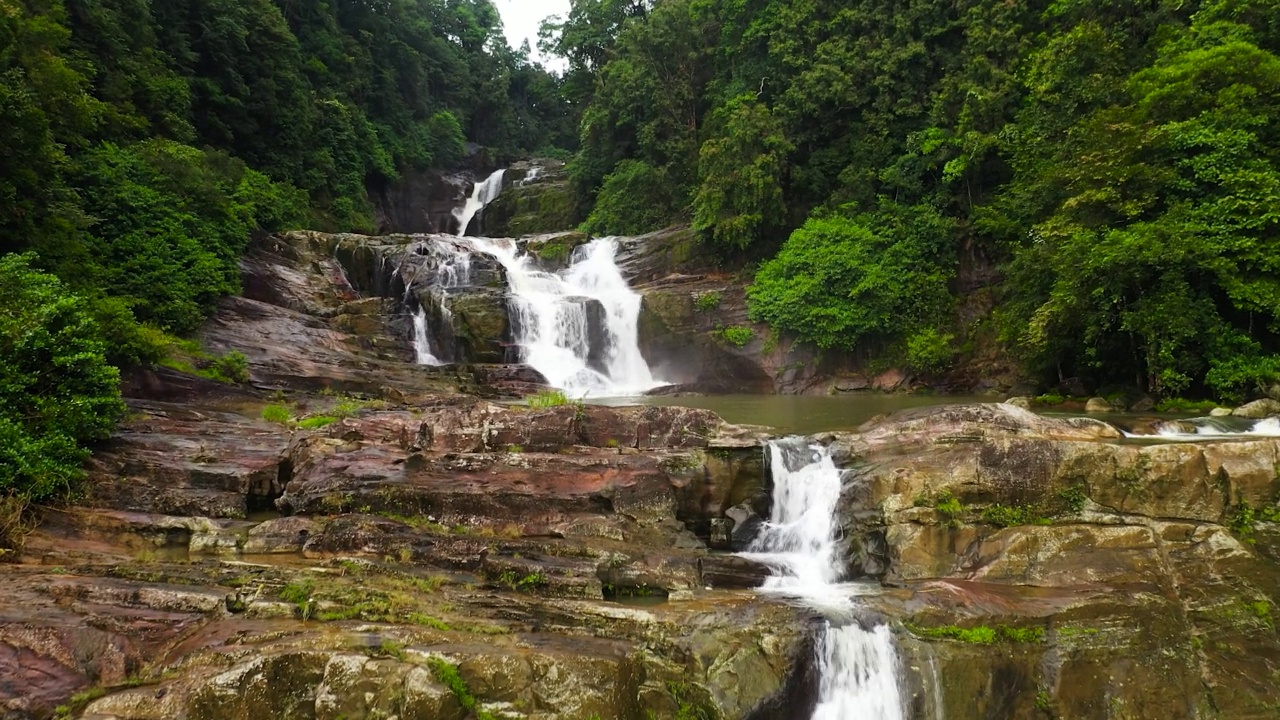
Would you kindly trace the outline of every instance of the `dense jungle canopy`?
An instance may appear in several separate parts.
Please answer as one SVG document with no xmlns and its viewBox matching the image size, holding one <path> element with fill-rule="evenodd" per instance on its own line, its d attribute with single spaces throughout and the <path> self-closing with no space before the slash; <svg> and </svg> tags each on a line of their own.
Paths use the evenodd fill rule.
<svg viewBox="0 0 1280 720">
<path fill-rule="evenodd" d="M 1276 378 L 1280 298 L 1280 4 L 1273 0 L 1076 0 L 856 1 L 790 0 L 578 0 L 566 21 L 546 28 L 546 46 L 570 60 L 564 91 L 581 113 L 581 148 L 571 170 L 589 230 L 599 233 L 633 233 L 667 222 L 689 222 L 725 256 L 762 261 L 751 292 L 755 317 L 825 348 L 847 352 L 866 347 L 926 369 L 992 335 L 1045 381 L 1072 375 L 1167 395 L 1196 392 L 1237 400 Z M 999 277 L 994 315 L 979 325 L 960 326 L 953 311 L 989 270 Z"/>
</svg>

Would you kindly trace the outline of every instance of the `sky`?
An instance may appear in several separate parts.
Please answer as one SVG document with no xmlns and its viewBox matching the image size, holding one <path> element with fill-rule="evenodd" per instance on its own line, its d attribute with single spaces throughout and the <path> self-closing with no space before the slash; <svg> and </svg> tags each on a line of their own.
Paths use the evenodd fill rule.
<svg viewBox="0 0 1280 720">
<path fill-rule="evenodd" d="M 571 0 L 493 0 L 502 17 L 509 44 L 514 48 L 518 48 L 524 40 L 528 40 L 536 58 L 540 56 L 537 47 L 537 33 L 542 20 L 549 15 L 567 15 Z M 560 62 L 556 61 L 549 64 L 556 69 L 561 67 Z"/>
</svg>

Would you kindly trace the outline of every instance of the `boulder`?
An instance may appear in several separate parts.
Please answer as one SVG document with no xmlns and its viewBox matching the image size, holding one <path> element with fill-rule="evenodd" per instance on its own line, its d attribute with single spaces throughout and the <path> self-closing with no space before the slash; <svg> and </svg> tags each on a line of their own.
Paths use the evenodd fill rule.
<svg viewBox="0 0 1280 720">
<path fill-rule="evenodd" d="M 1093 397 L 1088 400 L 1086 404 L 1085 411 L 1090 414 L 1099 413 L 1108 413 L 1116 411 L 1115 406 L 1110 401 L 1105 398 L 1099 397 Z"/>
<path fill-rule="evenodd" d="M 1262 419 L 1276 416 L 1280 416 L 1280 401 L 1275 400 L 1268 398 L 1264 398 L 1248 403 L 1233 410 L 1231 415 L 1252 419 Z"/>
</svg>

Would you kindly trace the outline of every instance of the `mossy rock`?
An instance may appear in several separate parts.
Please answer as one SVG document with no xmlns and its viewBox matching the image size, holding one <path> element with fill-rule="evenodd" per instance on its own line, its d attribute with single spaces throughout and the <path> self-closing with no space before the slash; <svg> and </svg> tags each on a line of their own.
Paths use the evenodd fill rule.
<svg viewBox="0 0 1280 720">
<path fill-rule="evenodd" d="M 450 298 L 450 309 L 453 315 L 453 330 L 458 346 L 459 357 L 474 363 L 503 363 L 506 355 L 505 341 L 508 335 L 509 319 L 505 295 L 497 291 L 467 292 Z"/>
<path fill-rule="evenodd" d="M 567 230 L 575 226 L 575 202 L 572 190 L 567 182 L 537 182 L 524 186 L 517 185 L 508 189 L 484 210 L 483 228 L 485 233 L 492 236 L 505 236 L 516 237 Z"/>
</svg>

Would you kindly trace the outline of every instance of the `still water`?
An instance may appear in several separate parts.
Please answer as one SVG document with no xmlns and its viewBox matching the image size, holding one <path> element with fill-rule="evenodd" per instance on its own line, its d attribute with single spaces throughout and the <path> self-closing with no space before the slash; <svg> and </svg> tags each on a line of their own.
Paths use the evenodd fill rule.
<svg viewBox="0 0 1280 720">
<path fill-rule="evenodd" d="M 606 405 L 627 405 L 638 404 L 693 407 L 712 410 L 729 423 L 765 425 L 774 428 L 780 433 L 805 435 L 834 430 L 852 430 L 876 416 L 911 408 L 978 402 L 998 402 L 1000 398 L 984 397 L 887 394 L 851 394 L 836 396 L 745 395 L 668 397 L 611 398 L 586 401 Z"/>
</svg>

